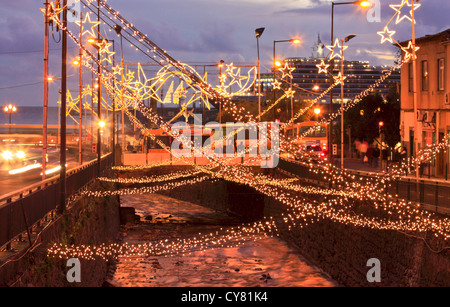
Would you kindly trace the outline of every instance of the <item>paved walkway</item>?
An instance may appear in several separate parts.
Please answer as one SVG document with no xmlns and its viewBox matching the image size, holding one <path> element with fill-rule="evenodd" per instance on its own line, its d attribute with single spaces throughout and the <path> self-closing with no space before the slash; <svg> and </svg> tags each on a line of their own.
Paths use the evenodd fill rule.
<svg viewBox="0 0 450 307">
<path fill-rule="evenodd" d="M 337 286 L 334 282 L 326 277 L 313 267 L 309 265 L 293 250 L 282 241 L 277 238 L 267 238 L 259 240 L 246 241 L 248 238 L 242 237 L 242 242 L 236 247 L 219 247 L 202 251 L 187 251 L 184 255 L 178 254 L 171 256 L 151 256 L 139 259 L 133 258 L 121 258 L 111 282 L 119 286 L 172 287 L 184 287 L 188 286 L 203 287 L 253 287 L 266 286 L 289 287 L 314 286 Z M 124 232 L 124 242 L 132 244 L 139 244 L 156 240 L 174 240 L 178 238 L 190 238 L 205 233 L 213 233 L 221 227 L 227 227 L 240 222 L 223 213 L 190 203 L 157 194 L 121 196 L 121 206 L 133 206 L 142 221 L 136 225 L 128 225 Z"/>
<path fill-rule="evenodd" d="M 373 173 L 378 173 L 382 172 L 381 168 L 379 167 L 375 167 L 369 164 L 370 163 L 365 163 L 358 159 L 352 158 L 354 159 L 345 159 L 344 162 L 344 168 L 357 171 Z M 450 185 L 450 178 L 449 176 L 449 180 L 444 180 L 446 179 L 442 177 L 438 177 L 430 176 L 430 178 L 429 179 L 427 175 L 425 175 L 419 178 L 422 180 L 427 181 L 427 180 L 435 182 L 439 182 L 441 183 Z M 340 167 L 340 159 L 335 159 L 334 163 L 335 165 Z M 412 174 L 410 175 L 404 177 L 407 178 L 414 179 L 416 175 Z"/>
</svg>

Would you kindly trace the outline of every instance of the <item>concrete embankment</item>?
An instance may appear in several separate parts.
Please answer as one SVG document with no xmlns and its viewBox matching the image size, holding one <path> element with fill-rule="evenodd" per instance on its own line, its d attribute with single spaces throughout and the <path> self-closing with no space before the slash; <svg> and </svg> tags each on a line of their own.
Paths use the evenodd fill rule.
<svg viewBox="0 0 450 307">
<path fill-rule="evenodd" d="M 8 253 L 16 254 L 0 264 L 0 286 L 29 287 L 60 287 L 83 286 L 97 287 L 102 286 L 108 272 L 110 264 L 106 261 L 100 260 L 95 261 L 80 259 L 81 275 L 81 282 L 68 282 L 66 275 L 70 268 L 67 264 L 67 259 L 60 259 L 47 256 L 47 250 L 51 245 L 60 243 L 64 245 L 98 245 L 104 243 L 108 244 L 116 241 L 120 232 L 119 215 L 119 196 L 101 198 L 87 197 L 81 197 L 72 201 L 64 214 L 58 216 L 48 223 L 44 223 L 31 249 L 25 245 L 21 250 L 14 249 Z M 97 183 L 91 188 L 103 190 L 112 188 L 110 184 Z"/>
</svg>

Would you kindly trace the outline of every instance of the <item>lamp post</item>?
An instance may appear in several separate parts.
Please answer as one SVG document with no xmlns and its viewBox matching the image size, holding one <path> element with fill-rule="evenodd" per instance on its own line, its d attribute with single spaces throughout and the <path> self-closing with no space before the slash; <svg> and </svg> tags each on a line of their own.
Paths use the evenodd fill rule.
<svg viewBox="0 0 450 307">
<path fill-rule="evenodd" d="M 332 2 L 331 25 L 331 45 L 333 45 L 334 41 L 334 12 L 335 8 L 333 8 L 337 5 L 348 5 L 348 4 L 360 6 L 366 8 L 372 6 L 371 2 L 366 0 L 359 0 L 361 1 L 341 2 Z M 333 113 L 333 89 L 330 90 L 329 115 Z M 328 129 L 328 148 L 331 148 L 331 138 L 332 134 L 331 130 L 332 124 L 330 121 L 330 129 Z M 334 61 L 335 60 L 331 59 L 330 64 L 330 75 L 333 76 L 334 68 Z M 330 86 L 333 86 L 334 81 L 333 78 L 330 78 Z M 331 163 L 332 161 L 331 156 L 329 160 Z M 332 155 L 332 151 L 329 151 L 331 154 Z"/>
<path fill-rule="evenodd" d="M 344 48 L 344 42 L 348 42 L 349 41 L 357 35 L 351 35 L 344 38 L 346 39 L 341 39 L 341 167 L 343 170 L 344 166 Z"/>
<path fill-rule="evenodd" d="M 265 29 L 266 28 L 262 27 L 255 30 L 255 32 L 257 43 L 257 50 L 258 64 L 257 62 L 258 68 L 258 114 L 259 122 L 261 119 L 261 95 L 260 74 L 260 63 L 259 44 L 259 38 L 263 33 Z"/>
<path fill-rule="evenodd" d="M 412 28 L 412 58 L 413 80 L 413 97 L 414 119 L 414 142 L 415 154 L 417 157 L 419 150 L 419 138 L 418 115 L 417 104 L 418 100 L 416 79 L 417 81 L 417 71 L 416 48 L 415 25 L 415 2 L 419 2 L 419 0 L 411 0 L 412 6 L 411 12 Z M 416 165 L 416 169 L 415 176 L 417 180 L 420 174 L 419 173 L 419 165 Z M 417 184 L 418 186 L 418 179 Z"/>
<path fill-rule="evenodd" d="M 65 212 L 66 208 L 66 104 L 67 96 L 66 98 L 67 90 L 67 31 L 65 30 L 67 27 L 67 0 L 63 0 L 62 4 L 63 10 L 63 26 L 64 30 L 62 32 L 62 47 L 61 76 L 61 98 L 60 121 L 60 136 L 61 140 L 60 147 L 60 195 L 58 211 L 61 214 Z"/>
<path fill-rule="evenodd" d="M 83 81 L 82 72 L 83 74 L 82 65 L 82 58 L 83 54 L 82 45 L 83 31 L 82 12 L 80 12 L 80 39 L 79 60 L 79 64 L 78 62 L 79 68 L 79 164 L 82 165 L 82 111 L 82 94 L 83 84 L 82 86 Z"/>
<path fill-rule="evenodd" d="M 4 107 L 4 112 L 9 114 L 9 134 L 11 134 L 12 115 L 13 112 L 14 114 L 17 110 L 18 109 L 14 106 L 10 104 L 9 105 Z"/>
<path fill-rule="evenodd" d="M 97 112 L 98 120 L 101 121 L 101 88 L 102 88 L 101 84 L 102 68 L 101 70 L 102 64 L 102 56 L 99 47 L 98 49 L 97 55 L 98 65 L 98 82 L 97 97 L 98 95 L 97 104 Z M 100 178 L 101 170 L 101 138 L 100 127 L 98 127 L 97 130 L 97 174 Z M 97 28 L 97 40 L 100 41 L 100 23 L 101 25 L 100 18 L 100 0 L 97 0 L 97 19 L 98 23 Z"/>
<path fill-rule="evenodd" d="M 276 74 L 275 72 L 277 67 L 281 66 L 281 63 L 276 60 L 276 43 L 287 42 L 289 42 L 294 44 L 298 44 L 302 41 L 300 39 L 296 38 L 292 39 L 282 40 L 274 40 L 273 45 L 273 66 L 274 64 L 273 73 L 273 78 L 274 82 L 276 78 Z M 293 96 L 291 96 L 291 118 L 293 118 Z M 275 101 L 275 92 L 273 89 L 273 104 Z M 291 90 L 292 88 L 292 79 L 291 81 Z"/>
<path fill-rule="evenodd" d="M 49 1 L 47 0 L 45 2 L 45 7 L 44 22 L 45 26 L 44 35 L 44 73 L 43 96 L 43 138 L 42 161 L 42 180 L 45 180 L 46 176 L 45 174 L 46 170 L 47 160 L 47 143 L 48 145 L 47 136 L 47 130 L 48 108 L 48 83 L 52 80 L 48 73 L 49 65 L 48 61 L 49 55 L 49 18 L 48 14 L 49 8 Z"/>
<path fill-rule="evenodd" d="M 121 26 L 115 24 L 114 29 L 117 35 L 120 36 L 120 40 L 121 58 L 121 114 L 122 112 L 121 116 L 122 124 L 121 122 L 122 138 L 122 152 L 126 151 L 125 150 L 125 129 L 124 110 L 123 91 L 123 87 L 124 77 L 123 70 L 124 66 L 123 53 L 123 38 L 121 34 L 122 28 Z"/>
<path fill-rule="evenodd" d="M 384 123 L 385 122 L 381 121 L 379 123 L 379 128 L 380 144 L 380 148 L 379 163 L 381 171 L 382 169 L 382 158 L 383 146 L 384 138 L 382 136 L 382 129 L 384 125 Z"/>
<path fill-rule="evenodd" d="M 221 81 L 222 80 L 221 77 L 221 70 L 224 65 L 224 60 L 220 60 L 219 64 L 218 62 L 219 72 L 219 85 L 222 86 Z M 221 123 L 221 113 L 222 115 L 221 100 L 219 103 L 219 123 Z"/>
</svg>

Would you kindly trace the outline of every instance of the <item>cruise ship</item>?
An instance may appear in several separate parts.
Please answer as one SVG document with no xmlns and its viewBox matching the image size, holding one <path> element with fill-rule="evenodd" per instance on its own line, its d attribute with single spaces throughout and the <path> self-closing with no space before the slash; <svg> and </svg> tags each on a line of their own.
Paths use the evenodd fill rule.
<svg viewBox="0 0 450 307">
<path fill-rule="evenodd" d="M 300 57 L 292 57 L 284 59 L 280 66 L 285 67 L 286 63 L 291 68 L 295 68 L 292 72 L 292 85 L 294 89 L 300 96 L 304 100 L 312 100 L 319 96 L 321 93 L 329 88 L 331 73 L 319 73 L 318 65 L 324 60 L 325 65 L 330 65 L 330 61 L 323 58 L 323 47 L 319 37 L 317 42 L 313 48 L 315 51 L 310 58 Z M 392 68 L 391 66 L 374 66 L 366 61 L 352 61 L 344 60 L 344 75 L 346 78 L 344 88 L 344 102 L 354 99 L 356 96 L 377 82 L 379 78 Z M 400 83 L 400 70 L 394 70 L 392 74 L 374 90 L 384 96 L 388 94 L 390 88 L 394 86 L 398 87 Z M 273 73 L 261 74 L 261 84 L 262 92 L 266 93 L 271 91 L 274 80 Z M 340 104 L 341 88 L 339 85 L 333 88 L 333 103 Z M 341 70 L 341 60 L 338 58 L 334 58 L 334 71 L 333 75 L 337 76 Z M 329 94 L 324 97 L 317 103 L 329 103 L 330 96 Z M 280 80 L 281 73 L 277 71 L 277 80 Z M 284 87 L 290 87 L 290 84 L 284 83 Z M 266 99 L 270 101 L 270 93 Z M 330 71 L 331 66 L 327 68 Z"/>
</svg>

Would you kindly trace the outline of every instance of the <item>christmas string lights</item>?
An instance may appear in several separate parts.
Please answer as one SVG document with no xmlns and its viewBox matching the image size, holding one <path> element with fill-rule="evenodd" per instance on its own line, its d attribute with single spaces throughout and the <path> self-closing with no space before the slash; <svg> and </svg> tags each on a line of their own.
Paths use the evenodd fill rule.
<svg viewBox="0 0 450 307">
<path fill-rule="evenodd" d="M 292 211 L 299 210 L 294 214 L 290 213 L 286 215 L 286 221 L 292 221 L 294 226 L 302 223 L 295 221 L 298 219 L 306 223 L 304 219 L 302 220 L 305 216 L 313 216 L 326 218 L 343 223 L 348 223 L 354 225 L 362 225 L 366 227 L 371 227 L 383 229 L 398 229 L 411 231 L 428 229 L 430 225 L 439 229 L 441 235 L 446 233 L 439 227 L 448 227 L 443 223 L 430 222 L 426 219 L 420 219 L 420 223 L 395 223 L 391 221 L 379 220 L 359 215 L 343 214 L 343 211 L 336 212 L 332 210 L 330 214 L 327 210 L 333 206 L 344 206 L 349 199 L 345 198 L 328 203 L 311 204 L 301 207 L 296 206 L 299 200 L 282 194 L 277 194 L 281 191 L 274 189 L 274 185 L 278 187 L 277 183 L 264 185 L 258 176 L 249 176 L 249 172 L 240 172 L 241 178 L 237 177 L 236 182 L 244 183 L 256 188 L 265 195 L 269 195 L 279 200 L 283 200 L 285 204 L 289 206 Z M 235 171 L 222 165 L 224 168 L 223 173 L 232 175 L 237 173 Z M 242 116 L 244 111 L 241 109 L 236 112 L 235 116 Z M 312 207 L 316 205 L 324 211 L 314 211 Z M 333 179 L 337 183 L 342 177 L 337 177 Z M 339 76 L 335 81 L 343 82 Z M 140 190 L 136 193 L 146 192 L 149 190 Z M 290 189 L 295 190 L 295 187 L 288 186 Z M 157 122 L 161 121 L 157 118 L 153 118 Z M 382 203 L 383 208 L 390 208 L 386 206 Z M 141 110 L 145 110 L 141 105 Z M 111 90 L 110 85 L 107 89 Z M 137 96 L 132 95 L 133 99 Z M 401 208 L 409 206 L 405 205 Z M 250 119 L 250 116 L 245 117 Z M 167 130 L 169 128 L 165 126 Z M 293 227 L 291 224 L 289 227 Z M 216 160 L 215 162 L 220 162 Z"/>
</svg>

